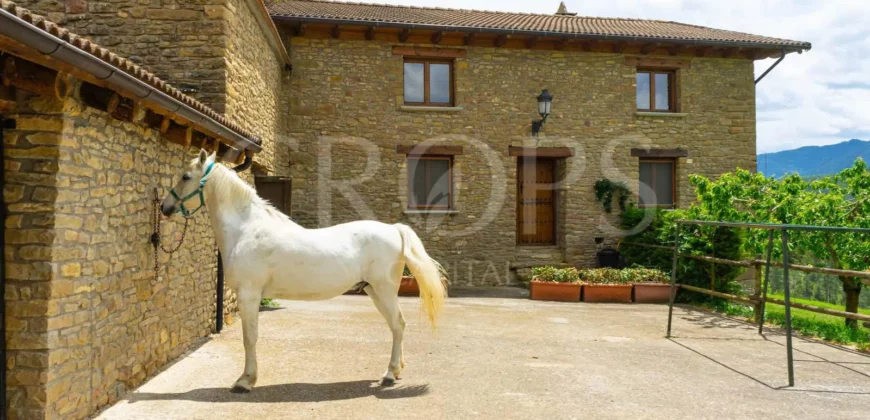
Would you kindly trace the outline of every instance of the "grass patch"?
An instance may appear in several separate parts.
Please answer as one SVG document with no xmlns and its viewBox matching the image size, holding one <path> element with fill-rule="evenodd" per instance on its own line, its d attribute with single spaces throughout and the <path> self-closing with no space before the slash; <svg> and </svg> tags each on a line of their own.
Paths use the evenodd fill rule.
<svg viewBox="0 0 870 420">
<path fill-rule="evenodd" d="M 863 327 L 861 321 L 858 328 L 853 329 L 846 326 L 843 318 L 804 310 L 792 307 L 792 326 L 793 330 L 803 335 L 815 337 L 835 343 L 853 345 L 864 352 L 870 350 L 870 329 Z M 701 305 L 729 316 L 752 320 L 754 316 L 753 307 L 727 302 Z M 767 324 L 783 327 L 785 323 L 785 310 L 784 306 L 771 303 L 767 303 L 765 309 L 765 320 Z M 826 308 L 844 310 L 840 306 L 817 301 L 802 299 L 792 299 L 792 301 Z M 870 313 L 867 309 L 860 309 L 859 313 Z M 769 296 L 783 299 L 782 296 L 771 294 Z"/>
<path fill-rule="evenodd" d="M 272 308 L 276 308 L 280 307 L 280 306 L 278 302 L 271 298 L 262 298 L 260 303 L 260 307 Z"/>
</svg>

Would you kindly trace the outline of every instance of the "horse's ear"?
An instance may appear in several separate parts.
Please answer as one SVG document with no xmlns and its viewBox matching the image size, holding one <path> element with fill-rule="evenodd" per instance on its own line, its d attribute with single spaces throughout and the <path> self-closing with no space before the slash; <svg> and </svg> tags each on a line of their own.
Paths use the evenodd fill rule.
<svg viewBox="0 0 870 420">
<path fill-rule="evenodd" d="M 208 153 L 203 149 L 201 149 L 199 156 L 199 161 L 200 165 L 204 165 L 206 162 L 208 158 Z"/>
</svg>

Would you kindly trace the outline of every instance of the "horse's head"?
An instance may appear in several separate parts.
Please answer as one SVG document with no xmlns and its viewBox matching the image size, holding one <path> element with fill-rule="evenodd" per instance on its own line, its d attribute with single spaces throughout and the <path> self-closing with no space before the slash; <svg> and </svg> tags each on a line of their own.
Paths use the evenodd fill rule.
<svg viewBox="0 0 870 420">
<path fill-rule="evenodd" d="M 180 212 L 185 216 L 189 216 L 198 210 L 204 205 L 202 193 L 206 178 L 211 172 L 215 163 L 215 155 L 209 156 L 205 150 L 201 150 L 198 157 L 189 162 L 183 169 L 178 181 L 162 202 L 161 211 L 167 217 L 175 213 Z M 183 203 L 195 198 L 199 199 L 198 207 L 192 210 L 187 209 Z"/>
</svg>

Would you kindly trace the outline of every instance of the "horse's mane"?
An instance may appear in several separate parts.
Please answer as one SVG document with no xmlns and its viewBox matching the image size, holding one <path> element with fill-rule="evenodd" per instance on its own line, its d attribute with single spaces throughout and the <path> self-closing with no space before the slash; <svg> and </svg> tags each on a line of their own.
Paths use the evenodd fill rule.
<svg viewBox="0 0 870 420">
<path fill-rule="evenodd" d="M 261 208 L 271 217 L 281 220 L 292 221 L 288 216 L 276 208 L 268 201 L 258 196 L 255 189 L 249 184 L 240 178 L 238 174 L 229 168 L 219 164 L 215 164 L 213 171 L 215 172 L 210 176 L 207 184 L 212 186 L 211 192 L 219 203 L 243 203 L 250 202 L 251 204 Z"/>
</svg>

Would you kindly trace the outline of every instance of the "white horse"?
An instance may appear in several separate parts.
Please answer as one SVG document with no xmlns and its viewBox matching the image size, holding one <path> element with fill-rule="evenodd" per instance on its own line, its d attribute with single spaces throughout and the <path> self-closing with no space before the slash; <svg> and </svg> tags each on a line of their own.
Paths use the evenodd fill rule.
<svg viewBox="0 0 870 420">
<path fill-rule="evenodd" d="M 198 157 L 189 163 L 171 193 L 162 202 L 162 214 L 169 216 L 179 211 L 188 217 L 203 205 L 207 207 L 224 264 L 226 284 L 237 292 L 245 352 L 245 369 L 232 388 L 236 392 L 249 392 L 256 383 L 257 375 L 256 347 L 259 305 L 262 296 L 299 300 L 322 300 L 340 295 L 360 283 L 386 321 L 392 333 L 393 343 L 389 365 L 380 382 L 384 386 L 392 385 L 404 366 L 402 342 L 405 322 L 398 303 L 398 287 L 406 264 L 418 282 L 423 307 L 433 328 L 444 303 L 446 294 L 440 265 L 427 254 L 419 238 L 410 227 L 400 224 L 390 225 L 374 221 L 358 221 L 321 229 L 307 229 L 298 225 L 257 195 L 254 189 L 240 178 L 233 170 L 215 162 L 215 155 L 201 151 Z M 190 210 L 185 204 L 196 198 L 200 207 Z"/>
</svg>

